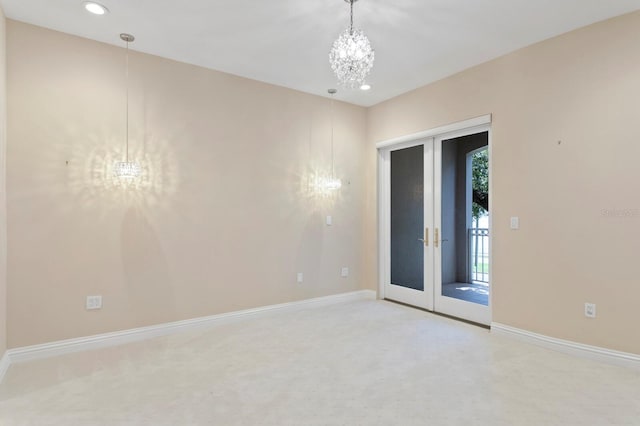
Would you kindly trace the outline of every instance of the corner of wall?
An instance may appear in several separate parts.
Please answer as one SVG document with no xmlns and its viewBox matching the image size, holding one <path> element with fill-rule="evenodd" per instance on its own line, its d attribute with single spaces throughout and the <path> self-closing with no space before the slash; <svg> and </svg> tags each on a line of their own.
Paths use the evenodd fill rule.
<svg viewBox="0 0 640 426">
<path fill-rule="evenodd" d="M 0 359 L 3 359 L 7 348 L 7 305 L 6 301 L 7 293 L 7 284 L 6 286 L 7 274 L 6 252 L 7 244 L 6 211 L 6 98 L 6 20 L 3 9 L 0 6 Z M 0 381 L 3 372 L 0 364 Z"/>
</svg>

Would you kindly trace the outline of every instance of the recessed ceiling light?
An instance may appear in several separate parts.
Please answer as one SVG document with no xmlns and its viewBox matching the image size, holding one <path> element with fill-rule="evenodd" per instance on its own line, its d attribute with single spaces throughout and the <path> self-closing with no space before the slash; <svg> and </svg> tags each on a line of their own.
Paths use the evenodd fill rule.
<svg viewBox="0 0 640 426">
<path fill-rule="evenodd" d="M 371 89 L 371 85 L 365 83 L 360 86 L 360 90 L 365 91 L 367 91 Z"/>
<path fill-rule="evenodd" d="M 99 15 L 103 15 L 107 13 L 108 9 L 104 6 L 98 3 L 89 1 L 87 1 L 83 3 L 85 9 L 89 12 L 93 14 Z"/>
</svg>

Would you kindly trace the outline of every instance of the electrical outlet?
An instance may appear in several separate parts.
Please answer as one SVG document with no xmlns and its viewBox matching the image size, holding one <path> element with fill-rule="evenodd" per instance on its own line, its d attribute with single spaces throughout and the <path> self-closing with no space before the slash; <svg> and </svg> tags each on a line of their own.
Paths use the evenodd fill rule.
<svg viewBox="0 0 640 426">
<path fill-rule="evenodd" d="M 585 317 L 592 318 L 596 318 L 596 304 L 590 303 L 585 303 L 584 308 L 584 313 Z"/>
<path fill-rule="evenodd" d="M 341 270 L 341 277 L 348 277 L 349 273 L 349 268 L 347 267 L 343 267 Z"/>
<path fill-rule="evenodd" d="M 88 310 L 92 310 L 101 309 L 102 307 L 102 296 L 100 295 L 96 295 L 92 296 L 87 296 L 86 301 L 86 309 Z"/>
<path fill-rule="evenodd" d="M 297 273 L 297 281 L 298 283 L 302 283 L 303 281 L 303 274 L 304 273 L 301 272 Z"/>
</svg>

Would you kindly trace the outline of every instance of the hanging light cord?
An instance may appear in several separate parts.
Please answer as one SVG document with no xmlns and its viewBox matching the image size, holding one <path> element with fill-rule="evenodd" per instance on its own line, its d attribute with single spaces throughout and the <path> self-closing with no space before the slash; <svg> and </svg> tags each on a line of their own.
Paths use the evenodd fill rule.
<svg viewBox="0 0 640 426">
<path fill-rule="evenodd" d="M 353 8 L 354 0 L 350 0 L 350 34 L 353 35 Z"/>
<path fill-rule="evenodd" d="M 331 96 L 331 103 L 330 107 L 331 111 L 330 113 L 331 135 L 331 176 L 332 180 L 335 176 L 334 167 L 334 94 L 336 93 L 332 93 Z"/>
<path fill-rule="evenodd" d="M 126 162 L 129 163 L 129 42 L 127 39 L 126 44 L 126 70 L 125 74 L 126 78 Z"/>
</svg>

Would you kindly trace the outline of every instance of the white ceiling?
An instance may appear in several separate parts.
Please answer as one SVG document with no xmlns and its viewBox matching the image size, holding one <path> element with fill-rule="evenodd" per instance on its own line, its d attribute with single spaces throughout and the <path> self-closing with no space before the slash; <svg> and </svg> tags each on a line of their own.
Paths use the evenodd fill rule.
<svg viewBox="0 0 640 426">
<path fill-rule="evenodd" d="M 337 86 L 328 62 L 328 52 L 333 41 L 348 24 L 348 3 L 339 0 L 97 0 L 109 8 L 110 13 L 100 17 L 89 14 L 82 6 L 82 0 L 0 0 L 5 13 L 9 18 L 120 46 L 119 34 L 125 31 L 136 36 L 132 49 L 311 93 L 326 96 L 326 89 Z M 369 106 L 528 45 L 598 21 L 640 9 L 640 0 L 360 0 L 355 5 L 355 26 L 364 29 L 376 51 L 376 60 L 369 81 L 374 88 L 369 92 L 341 89 L 335 98 L 360 105 Z"/>
</svg>

